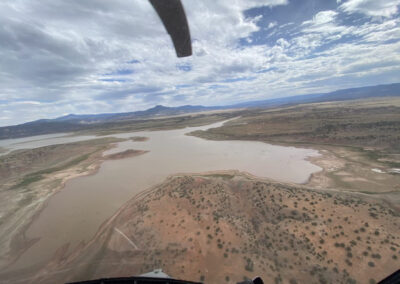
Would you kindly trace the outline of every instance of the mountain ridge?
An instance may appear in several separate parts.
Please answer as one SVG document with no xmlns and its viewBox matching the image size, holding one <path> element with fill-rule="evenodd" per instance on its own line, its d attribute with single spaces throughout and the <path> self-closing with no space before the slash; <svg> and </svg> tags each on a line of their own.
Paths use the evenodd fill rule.
<svg viewBox="0 0 400 284">
<path fill-rule="evenodd" d="M 191 112 L 197 112 L 205 110 L 218 109 L 221 107 L 215 107 L 213 106 L 209 107 L 198 105 L 185 105 L 177 107 L 170 107 L 161 105 L 157 105 L 153 107 L 146 110 L 130 112 L 114 113 L 87 114 L 70 114 L 53 119 L 59 121 L 66 121 L 84 119 L 94 120 L 98 119 L 102 120 L 113 119 L 119 119 L 123 120 L 144 117 L 154 115 L 160 116 L 165 115 L 175 115 L 180 113 Z"/>
<path fill-rule="evenodd" d="M 400 83 L 337 90 L 332 92 L 290 96 L 280 98 L 252 101 L 228 105 L 219 106 L 186 105 L 175 107 L 170 107 L 161 105 L 157 105 L 146 110 L 130 112 L 116 113 L 86 114 L 69 114 L 53 119 L 41 119 L 16 125 L 0 127 L 0 139 L 18 138 L 23 137 L 54 133 L 69 132 L 88 129 L 95 125 L 99 126 L 103 123 L 125 123 L 141 119 L 148 119 L 160 117 L 164 117 L 215 110 L 247 108 L 268 108 L 298 104 L 337 101 L 353 100 L 363 98 L 400 96 Z"/>
</svg>

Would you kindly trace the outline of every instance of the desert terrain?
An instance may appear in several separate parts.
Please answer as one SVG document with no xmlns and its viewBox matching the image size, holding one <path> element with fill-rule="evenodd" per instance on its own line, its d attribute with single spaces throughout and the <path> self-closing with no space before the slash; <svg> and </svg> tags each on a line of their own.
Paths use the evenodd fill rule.
<svg viewBox="0 0 400 284">
<path fill-rule="evenodd" d="M 269 283 L 373 283 L 398 268 L 400 253 L 399 219 L 394 210 L 382 203 L 353 194 L 330 191 L 318 191 L 302 186 L 284 184 L 266 180 L 261 180 L 239 172 L 222 172 L 200 175 L 172 176 L 163 183 L 130 201 L 102 227 L 91 243 L 67 257 L 62 252 L 38 274 L 36 281 L 45 283 L 57 280 L 77 280 L 144 273 L 156 267 L 162 267 L 166 273 L 188 279 L 210 283 L 233 283 L 259 274 Z M 57 276 L 49 275 L 47 271 L 58 271 Z"/>
<path fill-rule="evenodd" d="M 210 129 L 206 131 L 197 131 L 190 134 L 200 137 L 217 140 L 253 140 L 286 145 L 296 145 L 320 150 L 325 155 L 323 159 L 314 159 L 314 162 L 322 166 L 325 170 L 312 178 L 311 185 L 322 188 L 334 188 L 369 193 L 387 193 L 400 190 L 400 181 L 397 172 L 400 167 L 400 99 L 396 98 L 389 99 L 370 99 L 345 102 L 332 102 L 300 105 L 283 108 L 262 110 L 243 114 L 239 119 L 229 122 L 222 127 Z"/>
<path fill-rule="evenodd" d="M 400 100 L 396 98 L 310 104 L 267 109 L 252 109 L 145 121 L 142 125 L 118 125 L 101 129 L 86 130 L 75 134 L 95 134 L 101 136 L 129 131 L 169 129 L 203 125 L 238 116 L 220 127 L 195 131 L 187 135 L 213 140 L 259 141 L 279 145 L 300 147 L 318 150 L 320 154 L 307 160 L 323 169 L 312 174 L 306 183 L 278 182 L 235 170 L 172 175 L 158 185 L 148 189 L 144 188 L 103 223 L 93 238 L 72 250 L 68 246 L 59 248 L 50 261 L 25 271 L 10 272 L 6 268 L 16 261 L 26 248 L 34 244 L 36 240 L 26 240 L 24 232 L 46 206 L 48 199 L 62 189 L 67 181 L 78 176 L 95 174 L 104 160 L 120 161 L 142 155 L 148 155 L 146 150 L 132 149 L 104 155 L 118 143 L 126 141 L 146 142 L 148 137 L 132 136 L 125 138 L 104 137 L 92 140 L 15 151 L 0 156 L 1 200 L 1 244 L 0 283 L 57 283 L 103 277 L 135 275 L 160 268 L 173 277 L 209 283 L 234 283 L 260 274 L 267 283 L 375 283 L 400 267 L 400 218 Z"/>
</svg>

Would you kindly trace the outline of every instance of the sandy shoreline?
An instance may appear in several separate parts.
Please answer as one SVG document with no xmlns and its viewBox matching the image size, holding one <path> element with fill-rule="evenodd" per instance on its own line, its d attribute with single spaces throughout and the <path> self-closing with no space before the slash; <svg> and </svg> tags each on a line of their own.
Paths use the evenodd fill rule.
<svg viewBox="0 0 400 284">
<path fill-rule="evenodd" d="M 10 240 L 10 245 L 11 249 L 7 255 L 14 259 L 5 267 L 3 269 L 10 266 L 31 246 L 38 240 L 26 240 L 26 232 L 31 225 L 46 207 L 51 197 L 64 189 L 67 182 L 78 177 L 94 175 L 98 172 L 103 162 L 109 160 L 121 159 L 141 155 L 147 153 L 147 151 L 136 150 L 120 152 L 113 154 L 102 156 L 105 152 L 116 147 L 116 144 L 112 143 L 102 151 L 92 156 L 88 160 L 90 161 L 83 172 L 82 165 L 77 165 L 60 173 L 51 174 L 45 179 L 61 179 L 59 186 L 55 187 L 53 191 L 49 194 L 40 198 L 37 202 L 39 205 L 31 217 L 27 220 L 25 224 L 18 229 L 17 237 Z M 177 176 L 186 175 L 202 175 L 225 174 L 242 174 L 254 180 L 267 181 L 276 181 L 272 179 L 258 177 L 247 172 L 231 170 L 220 170 L 216 171 L 212 171 L 199 173 L 175 173 L 167 177 L 167 179 Z M 310 185 L 316 178 L 316 176 L 323 176 L 326 171 L 326 165 L 320 162 L 326 158 L 325 153 L 321 153 L 319 149 L 320 156 L 307 158 L 310 162 L 322 168 L 322 170 L 316 173 L 311 174 L 306 182 L 301 184 L 282 182 L 282 184 L 293 185 Z M 145 189 L 133 197 L 131 198 L 139 198 L 153 188 L 153 187 Z M 300 147 L 298 144 L 290 147 Z M 307 148 L 315 150 L 312 146 Z"/>
<path fill-rule="evenodd" d="M 83 168 L 79 164 L 71 168 L 65 170 L 60 173 L 58 172 L 46 176 L 46 181 L 59 179 L 60 181 L 59 185 L 52 190 L 52 192 L 45 196 L 41 196 L 33 207 L 36 207 L 31 217 L 25 220 L 24 224 L 18 228 L 17 233 L 12 235 L 16 236 L 10 239 L 10 249 L 5 258 L 12 260 L 5 266 L 1 268 L 3 271 L 13 267 L 12 266 L 24 252 L 34 245 L 37 240 L 31 240 L 27 239 L 26 233 L 29 228 L 46 207 L 52 196 L 63 190 L 67 182 L 73 179 L 84 176 L 88 176 L 96 174 L 104 161 L 108 160 L 121 159 L 129 157 L 133 157 L 139 155 L 144 154 L 148 151 L 129 150 L 122 152 L 103 156 L 103 153 L 111 149 L 116 147 L 116 144 L 112 143 L 102 151 L 91 156 L 86 162 L 87 165 Z M 144 190 L 132 198 L 139 198 L 147 193 L 149 189 L 142 189 Z M 260 180 L 267 180 L 272 181 L 272 179 L 262 179 L 247 173 L 240 172 L 241 174 L 245 174 L 252 178 L 257 178 Z M 228 171 L 215 171 L 213 172 L 201 173 L 204 174 L 220 174 Z M 145 141 L 144 137 L 139 138 L 134 136 L 130 139 Z M 167 178 L 178 175 L 182 175 L 181 173 L 176 173 Z M 234 173 L 239 175 L 239 170 Z M 199 173 L 191 173 L 193 176 Z M 189 173 L 184 173 L 183 175 L 187 175 Z"/>
<path fill-rule="evenodd" d="M 55 187 L 53 191 L 45 196 L 43 196 L 30 206 L 35 207 L 35 210 L 30 218 L 26 219 L 24 224 L 16 230 L 16 237 L 10 239 L 10 250 L 7 254 L 8 257 L 12 258 L 12 261 L 6 266 L 1 268 L 4 270 L 8 268 L 14 264 L 22 254 L 38 240 L 26 240 L 26 232 L 33 222 L 37 219 L 40 214 L 46 207 L 51 197 L 61 191 L 65 186 L 68 181 L 78 177 L 85 176 L 93 175 L 98 171 L 100 167 L 102 162 L 100 158 L 96 157 L 96 158 L 91 157 L 94 161 L 88 166 L 86 171 L 80 172 L 79 169 L 83 166 L 77 165 L 64 171 L 60 174 L 60 173 L 56 173 L 52 174 L 45 179 L 45 181 L 49 179 L 55 179 L 60 178 L 60 175 L 64 175 L 61 179 L 59 186 Z M 107 150 L 112 148 L 113 147 L 108 147 Z"/>
<path fill-rule="evenodd" d="M 308 148 L 318 151 L 319 155 L 306 158 L 306 160 L 322 168 L 318 172 L 311 174 L 306 182 L 302 184 L 283 182 L 278 182 L 272 179 L 258 177 L 247 172 L 234 170 L 223 170 L 198 173 L 176 173 L 169 176 L 159 184 L 143 190 L 128 200 L 118 210 L 102 223 L 95 234 L 87 243 L 83 242 L 75 249 L 80 250 L 84 247 L 90 246 L 99 236 L 103 234 L 104 228 L 108 228 L 118 214 L 126 208 L 127 204 L 145 197 L 157 188 L 161 184 L 170 179 L 179 176 L 205 176 L 220 175 L 245 176 L 250 179 L 258 181 L 270 181 L 281 184 L 292 186 L 303 187 L 311 190 L 320 191 L 344 192 L 340 190 L 332 189 L 329 179 L 325 176 L 332 167 L 340 166 L 340 164 L 332 153 L 322 147 L 314 147 L 303 145 L 292 145 L 286 144 L 285 146 Z M 82 170 L 82 165 L 78 165 L 66 170 L 61 173 L 50 174 L 47 178 L 52 179 L 61 179 L 59 186 L 55 188 L 53 192 L 37 202 L 42 204 L 37 208 L 32 216 L 23 226 L 18 229 L 17 237 L 11 239 L 11 249 L 7 255 L 13 259 L 8 265 L 2 268 L 3 272 L 12 266 L 12 265 L 30 246 L 34 245 L 37 240 L 30 240 L 26 239 L 25 233 L 47 205 L 51 197 L 62 190 L 65 186 L 67 181 L 82 176 L 87 176 L 96 174 L 104 161 L 108 160 L 132 157 L 146 153 L 148 151 L 141 151 L 135 150 L 122 152 L 105 156 L 102 156 L 104 152 L 115 147 L 115 144 L 111 144 L 104 150 L 95 154 L 88 159 L 91 162 Z M 67 251 L 56 251 L 62 256 Z M 375 200 L 382 198 L 366 196 Z M 76 253 L 75 250 L 69 255 Z M 270 144 L 272 143 L 264 142 Z"/>
<path fill-rule="evenodd" d="M 46 195 L 40 197 L 33 203 L 29 206 L 34 208 L 32 215 L 25 219 L 23 225 L 16 229 L 14 236 L 9 239 L 10 249 L 5 255 L 5 258 L 11 259 L 5 266 L 1 267 L 1 271 L 5 271 L 13 265 L 18 260 L 21 255 L 38 241 L 37 239 L 27 239 L 26 233 L 29 228 L 35 221 L 46 207 L 52 196 L 58 193 L 65 188 L 67 182 L 78 177 L 88 176 L 96 174 L 99 170 L 103 162 L 110 160 L 114 160 L 138 156 L 146 153 L 149 151 L 135 150 L 128 150 L 123 152 L 105 156 L 102 155 L 105 152 L 116 147 L 116 143 L 112 143 L 103 150 L 93 154 L 82 164 L 76 165 L 63 171 L 50 174 L 41 182 L 45 183 L 50 181 L 59 180 L 59 185 L 53 188 L 51 192 Z"/>
</svg>

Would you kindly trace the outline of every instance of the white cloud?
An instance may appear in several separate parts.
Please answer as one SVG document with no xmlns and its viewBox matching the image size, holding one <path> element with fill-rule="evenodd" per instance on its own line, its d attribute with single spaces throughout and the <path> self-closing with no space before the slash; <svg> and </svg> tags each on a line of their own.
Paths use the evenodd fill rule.
<svg viewBox="0 0 400 284">
<path fill-rule="evenodd" d="M 274 22 L 270 22 L 268 25 L 268 29 L 271 29 L 275 27 L 276 25 L 277 27 L 277 23 L 275 20 Z"/>
<path fill-rule="evenodd" d="M 156 104 L 178 105 L 185 104 L 225 104 L 246 100 L 311 92 L 320 92 L 345 87 L 394 81 L 399 72 L 398 62 L 399 46 L 395 43 L 400 40 L 400 21 L 395 18 L 384 18 L 378 21 L 370 21 L 356 27 L 341 25 L 339 19 L 344 10 L 334 10 L 321 11 L 298 27 L 291 35 L 279 34 L 276 41 L 269 44 L 254 45 L 252 32 L 262 32 L 258 25 L 262 22 L 271 28 L 278 26 L 276 22 L 265 23 L 267 19 L 257 16 L 245 18 L 243 11 L 250 8 L 288 4 L 286 0 L 254 1 L 207 0 L 203 1 L 183 0 L 191 31 L 194 56 L 181 59 L 177 59 L 169 37 L 149 2 L 141 0 L 95 0 L 66 1 L 62 0 L 2 0 L 0 6 L 0 113 L 8 112 L 0 125 L 13 124 L 40 118 L 56 117 L 66 113 L 91 113 L 133 111 L 150 107 Z M 178 66 L 190 66 L 190 71 L 179 70 Z M 347 37 L 351 37 L 350 42 L 340 43 Z M 273 30 L 281 31 L 285 25 L 281 25 Z M 247 41 L 247 45 L 239 44 L 243 39 Z M 371 56 L 374 60 L 366 61 Z"/>
<path fill-rule="evenodd" d="M 344 32 L 347 28 L 346 27 L 337 25 L 335 21 L 338 15 L 338 12 L 330 10 L 326 10 L 328 11 L 323 11 L 319 12 L 314 16 L 312 20 L 307 21 L 303 22 L 302 26 L 304 27 L 303 32 L 308 33 L 318 33 L 325 37 L 332 34 Z M 321 38 L 321 40 L 326 40 L 326 38 Z"/>
<path fill-rule="evenodd" d="M 313 19 L 313 23 L 316 25 L 324 24 L 328 23 L 333 22 L 338 14 L 336 11 L 329 10 L 327 11 L 323 11 L 319 12 L 315 15 Z"/>
<path fill-rule="evenodd" d="M 340 5 L 340 9 L 348 13 L 361 13 L 370 16 L 375 16 L 390 17 L 394 15 L 398 12 L 398 5 L 400 5 L 400 0 L 349 0 Z"/>
</svg>

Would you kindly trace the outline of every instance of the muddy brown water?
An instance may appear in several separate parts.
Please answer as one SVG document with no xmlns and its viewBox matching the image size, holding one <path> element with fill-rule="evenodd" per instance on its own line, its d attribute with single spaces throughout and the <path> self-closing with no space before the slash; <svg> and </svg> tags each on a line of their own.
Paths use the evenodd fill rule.
<svg viewBox="0 0 400 284">
<path fill-rule="evenodd" d="M 112 160 L 104 162 L 97 173 L 89 176 L 79 177 L 69 180 L 64 188 L 49 199 L 47 205 L 26 231 L 26 237 L 31 238 L 39 238 L 37 242 L 27 250 L 9 270 L 14 271 L 28 268 L 34 264 L 48 261 L 57 249 L 66 244 L 73 248 L 81 242 L 90 240 L 94 235 L 101 224 L 126 202 L 138 193 L 161 182 L 171 174 L 233 169 L 248 172 L 256 176 L 287 182 L 300 183 L 306 182 L 311 174 L 322 169 L 306 160 L 309 157 L 319 155 L 316 150 L 270 145 L 262 142 L 244 141 L 211 141 L 185 135 L 188 132 L 220 126 L 224 122 L 220 122 L 206 126 L 164 131 L 152 131 L 116 134 L 111 136 L 125 138 L 136 136 L 143 136 L 151 138 L 144 142 L 135 142 L 129 141 L 117 143 L 117 147 L 103 154 L 109 154 L 131 149 L 147 150 L 151 152 L 140 156 L 118 160 Z M 63 137 L 58 136 L 32 142 L 32 147 L 49 142 L 57 143 L 63 141 Z M 27 138 L 23 142 L 25 147 L 29 147 L 29 142 Z M 92 137 L 82 137 L 87 139 Z"/>
</svg>

